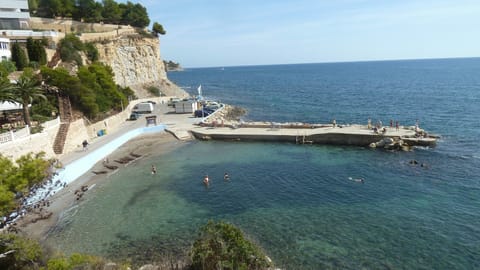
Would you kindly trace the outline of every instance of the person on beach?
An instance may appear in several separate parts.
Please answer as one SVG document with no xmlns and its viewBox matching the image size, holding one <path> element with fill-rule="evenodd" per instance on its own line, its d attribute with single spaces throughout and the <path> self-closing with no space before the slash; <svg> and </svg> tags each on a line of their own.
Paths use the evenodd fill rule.
<svg viewBox="0 0 480 270">
<path fill-rule="evenodd" d="M 395 124 L 396 126 L 396 131 L 399 131 L 399 123 L 397 120 Z"/>
<path fill-rule="evenodd" d="M 82 142 L 83 150 L 84 151 L 88 150 L 88 142 L 89 141 L 85 140 Z"/>
<path fill-rule="evenodd" d="M 157 173 L 157 171 L 155 165 L 152 165 L 151 168 L 151 173 L 152 175 Z"/>
<path fill-rule="evenodd" d="M 230 177 L 228 173 L 226 171 L 224 175 L 224 180 L 226 181 L 230 180 Z"/>
</svg>

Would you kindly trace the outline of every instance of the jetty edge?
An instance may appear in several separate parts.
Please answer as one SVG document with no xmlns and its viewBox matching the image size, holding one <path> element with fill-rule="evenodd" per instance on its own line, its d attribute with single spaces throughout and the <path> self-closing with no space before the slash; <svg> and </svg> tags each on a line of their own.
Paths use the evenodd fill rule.
<svg viewBox="0 0 480 270">
<path fill-rule="evenodd" d="M 435 147 L 439 137 L 435 135 L 430 135 L 422 129 L 412 126 L 401 126 L 399 129 L 386 127 L 384 132 L 377 132 L 365 125 L 354 124 L 350 125 L 320 124 L 290 123 L 252 122 L 245 122 L 237 125 L 218 125 L 214 123 L 207 124 L 203 123 L 199 126 L 190 130 L 194 137 L 201 140 L 255 141 L 286 142 L 300 144 L 320 144 L 361 146 L 365 147 L 400 148 L 404 150 L 410 150 L 405 148 L 409 148 L 414 146 Z"/>
</svg>

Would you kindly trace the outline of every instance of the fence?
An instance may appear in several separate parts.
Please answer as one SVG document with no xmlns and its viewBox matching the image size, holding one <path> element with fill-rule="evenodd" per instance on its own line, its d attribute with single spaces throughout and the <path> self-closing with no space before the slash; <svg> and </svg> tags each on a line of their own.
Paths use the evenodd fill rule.
<svg viewBox="0 0 480 270">
<path fill-rule="evenodd" d="M 31 136 L 30 127 L 27 125 L 26 127 L 15 131 L 12 130 L 8 132 L 0 134 L 0 144 L 2 144 L 14 141 Z M 58 116 L 56 119 L 43 123 L 42 125 L 44 129 L 48 130 L 57 126 L 60 124 L 60 119 Z"/>
</svg>

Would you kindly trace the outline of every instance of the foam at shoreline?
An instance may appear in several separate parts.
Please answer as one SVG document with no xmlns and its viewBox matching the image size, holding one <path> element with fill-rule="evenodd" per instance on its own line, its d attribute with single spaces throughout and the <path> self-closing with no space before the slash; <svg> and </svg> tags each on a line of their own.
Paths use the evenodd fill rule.
<svg viewBox="0 0 480 270">
<path fill-rule="evenodd" d="M 129 131 L 114 139 L 108 142 L 99 148 L 87 153 L 82 157 L 66 165 L 61 169 L 57 171 L 51 181 L 36 190 L 34 194 L 27 198 L 26 205 L 32 205 L 40 201 L 49 197 L 62 189 L 65 186 L 62 184 L 69 184 L 71 183 L 88 171 L 97 163 L 113 152 L 128 141 L 140 135 L 165 131 L 166 126 L 163 124 L 159 125 L 139 128 Z"/>
</svg>

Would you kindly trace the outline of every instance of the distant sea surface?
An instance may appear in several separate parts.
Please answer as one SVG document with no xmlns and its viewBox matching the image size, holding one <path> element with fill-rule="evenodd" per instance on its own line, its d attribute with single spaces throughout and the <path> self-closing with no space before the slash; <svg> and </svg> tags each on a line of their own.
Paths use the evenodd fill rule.
<svg viewBox="0 0 480 270">
<path fill-rule="evenodd" d="M 359 147 L 265 143 L 195 141 L 179 147 L 174 153 L 164 156 L 154 156 L 130 166 L 96 186 L 84 202 L 64 215 L 56 232 L 50 235 L 49 242 L 66 252 L 83 252 L 103 255 L 116 260 L 128 258 L 138 261 L 153 259 L 159 253 L 172 253 L 188 249 L 201 226 L 211 219 L 228 221 L 238 226 L 254 241 L 260 245 L 279 267 L 286 269 L 480 269 L 480 58 L 312 64 L 187 69 L 182 72 L 168 73 L 170 79 L 195 96 L 200 83 L 205 97 L 246 108 L 248 112 L 244 119 L 261 121 L 327 123 L 334 119 L 340 124 L 356 123 L 366 124 L 368 118 L 388 125 L 390 120 L 399 121 L 401 125 L 413 126 L 418 118 L 421 128 L 441 136 L 436 148 L 418 148 L 411 152 L 390 152 Z M 203 175 L 208 173 L 212 182 L 207 190 L 201 183 Z M 159 168 L 156 177 L 149 174 L 151 163 Z M 364 184 L 350 181 L 349 177 L 366 179 Z M 412 158 L 427 166 L 409 165 Z M 227 171 L 232 179 L 224 183 L 223 174 Z"/>
</svg>

